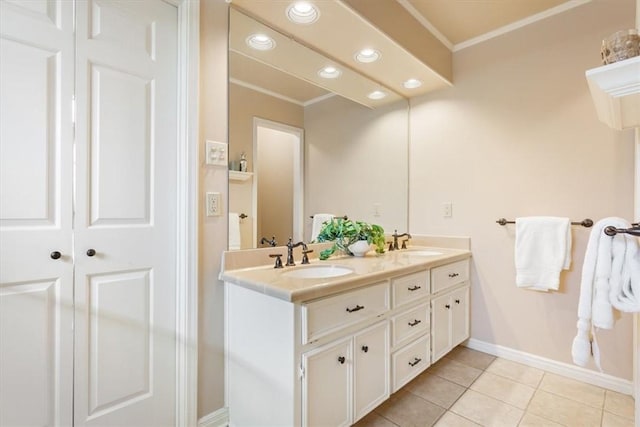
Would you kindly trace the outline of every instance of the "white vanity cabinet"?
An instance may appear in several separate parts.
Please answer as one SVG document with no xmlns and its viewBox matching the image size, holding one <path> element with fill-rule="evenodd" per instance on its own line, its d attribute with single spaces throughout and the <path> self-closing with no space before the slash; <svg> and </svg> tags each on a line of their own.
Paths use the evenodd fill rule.
<svg viewBox="0 0 640 427">
<path fill-rule="evenodd" d="M 341 339 L 302 354 L 303 382 L 302 386 L 303 426 L 347 426 L 353 424 L 389 397 L 389 326 L 386 320 L 363 330 L 352 337 Z"/>
<path fill-rule="evenodd" d="M 460 343 L 469 338 L 469 262 L 465 260 L 435 268 L 431 272 L 434 294 L 431 300 L 432 317 L 431 332 L 432 346 L 431 363 L 434 363 Z"/>
</svg>

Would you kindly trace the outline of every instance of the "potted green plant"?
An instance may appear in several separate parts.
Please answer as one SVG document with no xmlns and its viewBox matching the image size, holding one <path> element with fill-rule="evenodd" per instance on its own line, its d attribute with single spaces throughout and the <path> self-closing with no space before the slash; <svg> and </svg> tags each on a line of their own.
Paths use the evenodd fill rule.
<svg viewBox="0 0 640 427">
<path fill-rule="evenodd" d="M 335 218 L 324 223 L 317 237 L 316 241 L 321 242 L 333 241 L 335 243 L 331 247 L 320 252 L 319 257 L 322 260 L 326 260 L 339 249 L 350 255 L 354 255 L 353 251 L 348 248 L 358 241 L 367 241 L 366 249 L 362 254 L 366 253 L 371 244 L 374 244 L 376 253 L 384 253 L 385 245 L 385 241 L 384 230 L 381 226 L 361 221 L 355 221 L 343 218 Z"/>
</svg>

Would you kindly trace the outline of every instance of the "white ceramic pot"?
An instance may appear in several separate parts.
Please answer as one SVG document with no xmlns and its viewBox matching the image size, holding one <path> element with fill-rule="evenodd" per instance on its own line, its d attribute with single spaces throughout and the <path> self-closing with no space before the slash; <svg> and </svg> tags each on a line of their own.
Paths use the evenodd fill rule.
<svg viewBox="0 0 640 427">
<path fill-rule="evenodd" d="M 347 247 L 349 248 L 347 249 L 355 256 L 361 257 L 366 255 L 366 254 L 371 248 L 369 243 L 365 240 L 360 240 Z"/>
</svg>

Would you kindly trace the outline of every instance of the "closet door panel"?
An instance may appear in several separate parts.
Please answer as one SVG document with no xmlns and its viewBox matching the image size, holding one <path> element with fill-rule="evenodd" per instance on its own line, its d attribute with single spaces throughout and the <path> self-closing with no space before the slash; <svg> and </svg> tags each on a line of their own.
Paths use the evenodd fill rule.
<svg viewBox="0 0 640 427">
<path fill-rule="evenodd" d="M 0 425 L 72 425 L 73 323 L 73 263 L 71 227 L 72 213 L 72 166 L 73 130 L 71 109 L 73 90 L 73 4 L 66 1 L 2 1 L 0 7 L 0 329 Z"/>
<path fill-rule="evenodd" d="M 76 425 L 173 425 L 175 421 L 176 330 L 175 319 L 175 281 L 177 102 L 177 8 L 161 0 L 123 1 L 94 0 L 77 2 L 77 92 L 78 114 L 76 133 L 76 207 L 74 232 L 77 255 L 75 265 L 76 342 L 75 421 Z"/>
</svg>

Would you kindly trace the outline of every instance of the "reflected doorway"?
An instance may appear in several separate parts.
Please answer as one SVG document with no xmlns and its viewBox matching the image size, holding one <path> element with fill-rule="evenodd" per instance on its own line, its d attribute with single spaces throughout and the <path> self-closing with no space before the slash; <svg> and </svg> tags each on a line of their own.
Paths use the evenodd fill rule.
<svg viewBox="0 0 640 427">
<path fill-rule="evenodd" d="M 270 239 L 274 236 L 279 245 L 285 245 L 290 237 L 296 242 L 301 241 L 303 236 L 303 129 L 298 128 L 263 119 L 254 118 L 253 149 L 255 180 L 253 190 L 253 208 L 255 247 L 263 247 L 260 242 L 263 237 Z"/>
</svg>

